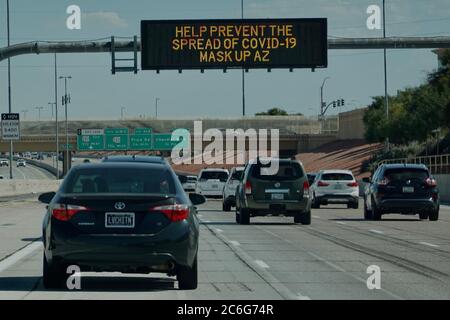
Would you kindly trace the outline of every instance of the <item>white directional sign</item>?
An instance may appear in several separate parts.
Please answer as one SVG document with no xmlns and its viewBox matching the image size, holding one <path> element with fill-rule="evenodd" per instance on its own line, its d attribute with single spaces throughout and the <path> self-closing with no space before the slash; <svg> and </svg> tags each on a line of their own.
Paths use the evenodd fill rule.
<svg viewBox="0 0 450 320">
<path fill-rule="evenodd" d="M 20 140 L 20 123 L 19 114 L 17 113 L 6 113 L 1 115 L 2 137 L 3 140 Z"/>
</svg>

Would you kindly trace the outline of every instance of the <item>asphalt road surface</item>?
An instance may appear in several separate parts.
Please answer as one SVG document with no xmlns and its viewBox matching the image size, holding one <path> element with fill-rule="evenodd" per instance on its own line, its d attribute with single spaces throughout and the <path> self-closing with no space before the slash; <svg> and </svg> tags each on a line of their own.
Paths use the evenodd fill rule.
<svg viewBox="0 0 450 320">
<path fill-rule="evenodd" d="M 17 167 L 16 163 L 17 162 L 13 161 L 13 178 L 22 180 L 25 179 L 32 180 L 51 179 L 55 178 L 48 172 L 37 167 L 27 164 L 26 167 Z M 5 167 L 0 167 L 0 176 L 2 176 L 9 179 L 10 171 L 9 167 L 3 166 Z"/>
<path fill-rule="evenodd" d="M 362 209 L 348 209 L 342 206 L 332 206 L 314 210 L 311 226 L 294 225 L 291 217 L 263 217 L 253 218 L 249 226 L 236 225 L 233 212 L 227 213 L 221 211 L 221 202 L 212 200 L 200 207 L 199 216 L 202 222 L 199 257 L 199 288 L 192 291 L 179 291 L 175 280 L 164 275 L 125 275 L 118 273 L 82 273 L 81 291 L 49 291 L 43 288 L 41 275 L 42 265 L 41 223 L 45 206 L 32 199 L 0 204 L 0 299 L 259 299 L 450 299 L 450 207 L 441 207 L 441 218 L 438 222 L 420 221 L 414 216 L 388 215 L 381 221 L 362 221 Z M 368 276 L 367 267 L 377 265 L 381 271 L 381 289 L 369 290 L 366 283 Z"/>
</svg>

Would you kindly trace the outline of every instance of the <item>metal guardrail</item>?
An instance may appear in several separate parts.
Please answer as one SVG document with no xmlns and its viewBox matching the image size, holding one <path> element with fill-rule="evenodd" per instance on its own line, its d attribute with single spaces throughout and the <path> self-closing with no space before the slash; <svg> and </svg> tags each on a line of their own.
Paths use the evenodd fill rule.
<svg viewBox="0 0 450 320">
<path fill-rule="evenodd" d="M 404 164 L 423 164 L 427 166 L 430 170 L 432 174 L 450 174 L 450 154 L 443 154 L 445 155 L 427 156 L 409 158 L 387 159 L 379 162 L 378 166 L 385 164 L 395 164 L 399 163 Z"/>
</svg>

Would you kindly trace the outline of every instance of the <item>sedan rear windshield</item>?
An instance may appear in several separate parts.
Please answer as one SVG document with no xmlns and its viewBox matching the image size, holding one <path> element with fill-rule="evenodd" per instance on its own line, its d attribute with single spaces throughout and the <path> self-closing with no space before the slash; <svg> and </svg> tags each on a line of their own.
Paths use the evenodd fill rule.
<svg viewBox="0 0 450 320">
<path fill-rule="evenodd" d="M 321 180 L 332 181 L 350 181 L 354 180 L 354 178 L 351 174 L 341 173 L 327 173 L 322 175 Z"/>
<path fill-rule="evenodd" d="M 260 170 L 263 168 L 269 168 L 271 164 L 256 164 L 252 166 L 251 177 L 262 180 L 281 181 L 296 180 L 303 177 L 305 175 L 301 167 L 298 163 L 294 162 L 279 162 L 279 166 L 277 174 L 272 175 L 264 174 L 264 171 Z"/>
<path fill-rule="evenodd" d="M 74 171 L 68 178 L 62 191 L 64 193 L 88 194 L 97 193 L 146 194 L 144 193 L 161 194 L 175 194 L 176 190 L 173 178 L 168 170 L 164 170 L 152 168 L 87 168 Z"/>
<path fill-rule="evenodd" d="M 201 173 L 200 180 L 219 180 L 222 182 L 226 182 L 228 178 L 228 173 L 223 171 L 205 171 Z"/>
<path fill-rule="evenodd" d="M 385 178 L 386 178 L 391 181 L 399 181 L 414 180 L 418 180 L 422 181 L 427 179 L 429 176 L 428 172 L 429 171 L 422 169 L 401 168 L 397 169 L 390 169 L 386 170 L 385 174 Z"/>
</svg>

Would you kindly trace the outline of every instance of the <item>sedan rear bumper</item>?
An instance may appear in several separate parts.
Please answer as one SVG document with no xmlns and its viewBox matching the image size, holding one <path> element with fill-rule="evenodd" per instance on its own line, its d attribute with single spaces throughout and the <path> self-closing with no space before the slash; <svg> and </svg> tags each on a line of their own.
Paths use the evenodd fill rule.
<svg viewBox="0 0 450 320">
<path fill-rule="evenodd" d="M 359 199 L 360 198 L 358 196 L 350 195 L 348 195 L 326 194 L 328 195 L 315 196 L 315 201 L 317 201 L 317 203 L 325 205 L 330 204 L 341 204 L 358 203 Z"/>
</svg>

